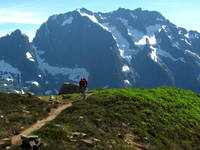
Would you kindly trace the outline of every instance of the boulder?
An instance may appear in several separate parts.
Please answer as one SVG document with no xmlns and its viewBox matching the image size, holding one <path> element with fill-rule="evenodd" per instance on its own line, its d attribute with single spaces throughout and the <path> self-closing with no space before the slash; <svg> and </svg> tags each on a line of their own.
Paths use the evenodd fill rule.
<svg viewBox="0 0 200 150">
<path fill-rule="evenodd" d="M 64 83 L 61 87 L 59 93 L 59 95 L 63 94 L 67 94 L 80 93 L 79 86 L 74 84 L 72 84 Z"/>
<path fill-rule="evenodd" d="M 73 132 L 72 135 L 74 137 L 85 137 L 87 134 L 80 132 Z"/>
<path fill-rule="evenodd" d="M 61 103 L 59 99 L 57 97 L 56 99 L 56 104 L 60 104 Z"/>
<path fill-rule="evenodd" d="M 89 139 L 82 139 L 81 142 L 83 142 L 85 145 L 90 146 L 94 146 L 95 144 L 95 142 L 93 140 Z"/>
<path fill-rule="evenodd" d="M 50 96 L 49 99 L 49 101 L 52 101 L 56 98 L 54 96 Z"/>
<path fill-rule="evenodd" d="M 25 95 L 27 95 L 29 97 L 34 97 L 36 95 L 34 93 L 30 92 L 26 92 Z"/>
<path fill-rule="evenodd" d="M 28 149 L 33 150 L 38 150 L 41 145 L 42 145 L 41 140 L 38 136 L 21 136 L 22 143 L 21 148 L 23 149 L 25 149 L 30 150 Z"/>
<path fill-rule="evenodd" d="M 88 146 L 94 146 L 98 143 L 102 141 L 101 140 L 94 138 L 89 138 L 87 139 L 83 139 L 81 140 L 82 144 L 84 144 Z"/>
<path fill-rule="evenodd" d="M 11 146 L 11 140 L 8 138 L 3 138 L 5 139 L 1 139 L 0 142 L 0 150 L 2 150 L 6 149 L 6 148 Z"/>
</svg>

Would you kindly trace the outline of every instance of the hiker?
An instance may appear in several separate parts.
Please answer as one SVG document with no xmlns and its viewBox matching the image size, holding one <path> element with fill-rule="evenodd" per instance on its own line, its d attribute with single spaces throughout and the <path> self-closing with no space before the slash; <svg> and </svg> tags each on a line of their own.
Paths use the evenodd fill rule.
<svg viewBox="0 0 200 150">
<path fill-rule="evenodd" d="M 81 78 L 79 82 L 79 89 L 80 91 L 83 95 L 83 99 L 87 98 L 86 97 L 85 91 L 87 87 L 88 83 L 88 82 L 85 78 Z"/>
</svg>

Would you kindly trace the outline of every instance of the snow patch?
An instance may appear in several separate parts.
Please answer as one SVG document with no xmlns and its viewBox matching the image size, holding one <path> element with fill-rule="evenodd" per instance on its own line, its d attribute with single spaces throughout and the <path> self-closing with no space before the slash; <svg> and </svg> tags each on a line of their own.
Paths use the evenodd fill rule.
<svg viewBox="0 0 200 150">
<path fill-rule="evenodd" d="M 14 90 L 14 93 L 21 94 L 25 94 L 25 93 L 22 89 L 20 90 Z"/>
<path fill-rule="evenodd" d="M 152 46 L 150 46 L 151 51 L 152 50 L 150 54 L 150 56 L 153 61 L 158 62 L 159 57 L 157 56 L 165 57 L 171 59 L 173 61 L 181 61 L 185 63 L 185 59 L 181 57 L 179 58 L 174 58 L 171 54 L 166 51 L 159 48 L 155 48 Z"/>
<path fill-rule="evenodd" d="M 29 60 L 34 62 L 35 61 L 32 56 L 30 52 L 26 52 L 26 58 Z"/>
<path fill-rule="evenodd" d="M 21 91 L 15 90 L 14 89 L 14 93 L 21 94 Z"/>
<path fill-rule="evenodd" d="M 142 37 L 139 41 L 135 42 L 135 45 L 146 45 L 147 44 L 147 40 L 148 41 L 150 45 L 156 45 L 157 41 L 156 40 L 155 35 L 151 36 L 148 36 L 146 35 Z"/>
<path fill-rule="evenodd" d="M 129 66 L 125 65 L 122 67 L 122 72 L 129 72 L 130 70 Z"/>
<path fill-rule="evenodd" d="M 166 25 L 165 25 L 161 25 L 161 28 L 157 31 L 161 32 L 162 28 L 166 33 L 168 30 Z"/>
<path fill-rule="evenodd" d="M 27 81 L 24 83 L 31 84 L 37 86 L 39 86 L 39 83 L 36 81 Z"/>
<path fill-rule="evenodd" d="M 184 36 L 189 39 L 190 38 L 189 33 L 188 31 Z"/>
<path fill-rule="evenodd" d="M 190 42 L 186 39 L 184 40 L 188 45 L 192 46 Z"/>
<path fill-rule="evenodd" d="M 41 69 L 45 70 L 50 74 L 53 76 L 58 75 L 56 74 L 68 75 L 70 80 L 75 81 L 80 81 L 78 80 L 82 77 L 84 77 L 88 78 L 89 74 L 86 70 L 85 68 L 76 68 L 72 69 L 68 68 L 57 67 L 51 66 L 46 63 L 41 64 Z"/>
<path fill-rule="evenodd" d="M 39 68 L 44 71 L 45 71 L 53 76 L 60 74 L 63 75 L 68 76 L 68 79 L 72 81 L 78 82 L 81 77 L 89 78 L 89 74 L 85 68 L 71 68 L 73 69 L 65 67 L 64 69 L 64 67 L 60 67 L 50 66 L 48 63 L 44 62 L 44 59 L 41 59 L 39 55 L 38 56 L 36 48 L 34 45 L 32 46 L 35 51 L 37 60 L 39 65 Z"/>
<path fill-rule="evenodd" d="M 134 42 L 140 40 L 144 35 L 144 33 L 138 30 L 133 28 L 133 27 L 129 25 L 127 20 L 119 17 L 116 19 L 119 19 L 123 24 L 126 28 L 128 32 L 128 35 L 131 36 Z"/>
<path fill-rule="evenodd" d="M 189 54 L 196 58 L 196 59 L 200 60 L 200 56 L 197 54 L 189 50 L 185 50 L 185 54 Z"/>
<path fill-rule="evenodd" d="M 140 34 L 138 35 L 142 36 L 140 39 L 136 41 L 135 40 L 135 45 L 144 45 L 148 44 L 152 45 L 156 45 L 157 43 L 155 35 L 156 32 L 160 32 L 159 31 L 161 27 L 161 25 L 159 24 L 155 24 L 157 25 L 154 25 L 146 27 L 146 31 L 147 33 L 145 36 L 143 33 L 143 37 L 142 34 Z M 149 43 L 146 42 L 148 41 Z"/>
<path fill-rule="evenodd" d="M 64 26 L 68 24 L 71 24 L 72 23 L 74 18 L 70 16 L 70 17 L 63 21 L 62 26 Z"/>
<path fill-rule="evenodd" d="M 121 57 L 125 59 L 126 59 L 129 63 L 132 57 L 131 56 L 133 52 L 134 51 L 129 48 L 130 46 L 129 42 L 126 40 L 116 28 L 117 27 L 111 26 L 108 25 L 110 24 L 104 23 L 104 27 L 105 25 L 108 29 L 110 33 L 111 32 L 112 35 L 117 44 L 120 54 Z"/>
<path fill-rule="evenodd" d="M 107 23 L 102 24 L 107 27 L 109 31 L 112 35 L 114 40 L 116 41 L 119 52 L 120 52 L 120 56 L 123 58 L 128 62 L 130 62 L 132 58 L 133 52 L 134 54 L 134 49 L 130 49 L 130 45 L 129 43 L 116 28 L 115 26 L 111 26 Z"/>
<path fill-rule="evenodd" d="M 109 31 L 107 30 L 109 29 L 102 24 L 100 23 L 99 22 L 95 16 L 94 15 L 90 15 L 84 12 L 80 12 L 82 11 L 79 9 L 77 10 L 81 16 L 83 16 L 87 17 L 93 22 L 97 24 L 105 30 Z"/>
<path fill-rule="evenodd" d="M 124 80 L 125 85 L 126 84 L 129 84 L 130 86 L 130 81 L 128 80 Z"/>
<path fill-rule="evenodd" d="M 156 62 L 158 62 L 157 51 L 157 49 L 152 46 L 150 46 L 151 51 L 152 50 L 150 54 L 151 59 Z"/>
<path fill-rule="evenodd" d="M 13 82 L 14 80 L 15 79 L 8 78 L 4 79 L 9 82 Z"/>
<path fill-rule="evenodd" d="M 172 40 L 173 39 L 171 35 L 168 35 L 167 37 Z"/>
<path fill-rule="evenodd" d="M 9 85 L 5 83 L 5 84 L 2 85 L 5 87 L 7 87 Z"/>
</svg>

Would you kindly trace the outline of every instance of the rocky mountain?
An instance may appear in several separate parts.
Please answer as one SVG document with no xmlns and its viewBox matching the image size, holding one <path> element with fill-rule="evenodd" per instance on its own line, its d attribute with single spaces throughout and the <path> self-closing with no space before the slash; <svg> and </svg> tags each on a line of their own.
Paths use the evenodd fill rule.
<svg viewBox="0 0 200 150">
<path fill-rule="evenodd" d="M 34 57 L 34 52 L 33 52 L 27 36 L 23 34 L 22 34 L 20 30 L 16 30 L 16 31 L 4 37 L 0 38 L 0 49 L 1 53 L 0 58 L 0 75 L 1 89 L 5 89 L 7 91 L 21 92 L 24 90 L 30 90 L 34 92 L 38 92 L 38 88 L 33 87 L 38 85 L 38 82 L 35 82 L 40 80 L 39 76 L 38 76 L 40 72 L 38 69 L 38 65 Z"/>
<path fill-rule="evenodd" d="M 158 12 L 154 11 L 146 11 L 139 8 L 134 10 L 123 9 L 121 8 L 115 11 L 107 13 L 94 13 L 85 9 L 78 9 L 68 13 L 51 16 L 37 31 L 36 35 L 31 44 L 28 40 L 28 37 L 24 35 L 18 30 L 7 36 L 0 38 L 1 59 L 0 64 L 1 77 L 4 87 L 9 85 L 4 80 L 11 82 L 14 87 L 19 87 L 19 89 L 30 90 L 38 94 L 47 94 L 56 93 L 63 82 L 77 83 L 81 77 L 89 78 L 89 88 L 103 88 L 136 87 L 149 88 L 163 86 L 173 86 L 200 92 L 200 33 L 193 31 L 189 31 L 173 24 Z"/>
</svg>

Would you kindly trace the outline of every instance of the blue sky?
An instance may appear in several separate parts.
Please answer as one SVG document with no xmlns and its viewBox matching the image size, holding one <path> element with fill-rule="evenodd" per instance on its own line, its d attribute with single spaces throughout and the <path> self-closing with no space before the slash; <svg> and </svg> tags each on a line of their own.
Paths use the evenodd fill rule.
<svg viewBox="0 0 200 150">
<path fill-rule="evenodd" d="M 155 10 L 161 12 L 165 17 L 178 26 L 183 27 L 189 30 L 196 30 L 200 32 L 200 0 L 0 0 L 0 36 L 6 35 L 7 33 L 9 34 L 16 29 L 20 29 L 32 39 L 34 36 L 36 31 L 40 26 L 44 22 L 48 19 L 48 17 L 54 14 L 58 14 L 63 13 L 74 10 L 77 8 L 86 8 L 93 11 L 100 11 L 107 12 L 115 10 L 119 8 L 119 7 L 133 9 L 140 7 L 145 10 Z"/>
</svg>

